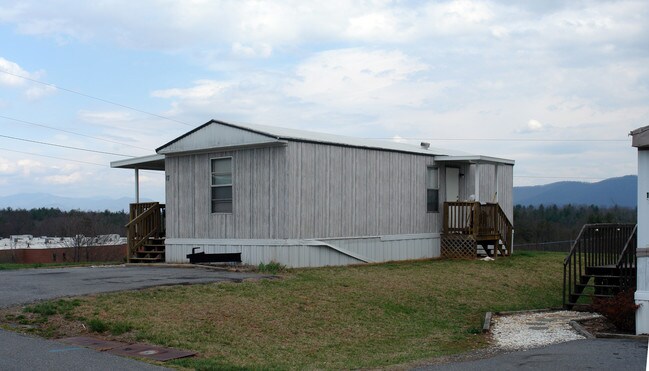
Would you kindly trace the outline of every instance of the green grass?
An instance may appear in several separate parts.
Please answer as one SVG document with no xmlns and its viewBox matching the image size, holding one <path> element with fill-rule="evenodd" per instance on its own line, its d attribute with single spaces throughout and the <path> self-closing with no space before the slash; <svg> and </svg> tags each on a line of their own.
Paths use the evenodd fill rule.
<svg viewBox="0 0 649 371">
<path fill-rule="evenodd" d="M 80 300 L 76 299 L 70 300 L 61 299 L 54 301 L 49 301 L 40 303 L 30 306 L 26 306 L 22 311 L 30 313 L 38 314 L 42 316 L 49 316 L 57 314 L 65 315 L 71 313 L 74 308 L 80 305 Z"/>
<path fill-rule="evenodd" d="M 262 262 L 258 265 L 257 270 L 258 272 L 263 273 L 276 274 L 285 272 L 287 269 L 285 266 L 279 263 L 272 261 L 271 262 L 266 264 Z"/>
<path fill-rule="evenodd" d="M 522 253 L 492 262 L 448 260 L 405 262 L 358 266 L 287 270 L 282 279 L 200 285 L 164 287 L 130 292 L 104 294 L 80 299 L 81 303 L 73 309 L 75 318 L 92 318 L 106 325 L 102 332 L 110 332 L 115 323 L 128 324 L 129 328 L 121 338 L 198 351 L 201 356 L 172 362 L 177 366 L 200 369 L 333 369 L 368 368 L 399 364 L 480 348 L 487 345 L 487 338 L 480 333 L 484 312 L 546 308 L 561 306 L 563 253 Z"/>
<path fill-rule="evenodd" d="M 73 266 L 80 266 L 103 265 L 119 264 L 122 262 L 61 262 L 59 263 L 33 263 L 29 264 L 9 263 L 0 263 L 0 270 L 14 270 L 19 269 L 42 268 L 68 267 Z"/>
</svg>

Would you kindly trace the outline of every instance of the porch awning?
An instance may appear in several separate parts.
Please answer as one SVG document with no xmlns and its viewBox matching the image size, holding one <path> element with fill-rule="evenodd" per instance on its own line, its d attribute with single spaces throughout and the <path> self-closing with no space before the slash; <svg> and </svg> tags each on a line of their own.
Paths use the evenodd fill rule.
<svg viewBox="0 0 649 371">
<path fill-rule="evenodd" d="M 466 156 L 435 156 L 434 158 L 435 162 L 462 163 L 480 163 L 501 164 L 514 165 L 516 161 L 502 158 L 478 155 L 468 155 Z"/>
<path fill-rule="evenodd" d="M 139 157 L 116 161 L 110 163 L 111 168 L 137 169 L 142 170 L 148 170 L 165 171 L 165 155 L 156 154 L 147 156 Z"/>
</svg>

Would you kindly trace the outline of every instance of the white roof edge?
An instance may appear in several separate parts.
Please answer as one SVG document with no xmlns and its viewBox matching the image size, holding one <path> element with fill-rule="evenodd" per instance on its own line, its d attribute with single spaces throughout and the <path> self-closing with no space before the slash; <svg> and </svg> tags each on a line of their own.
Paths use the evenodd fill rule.
<svg viewBox="0 0 649 371">
<path fill-rule="evenodd" d="M 159 154 L 153 154 L 155 155 L 150 155 L 125 159 L 124 160 L 112 161 L 110 164 L 111 168 L 126 168 L 133 169 L 137 168 L 141 169 L 158 170 L 164 170 L 164 163 L 165 155 Z M 162 162 L 162 168 L 160 168 L 158 163 Z"/>
<path fill-rule="evenodd" d="M 476 155 L 470 155 L 468 156 L 435 156 L 434 160 L 437 162 L 463 162 L 486 163 L 495 163 L 512 165 L 516 164 L 514 160 L 488 156 Z"/>
<path fill-rule="evenodd" d="M 430 147 L 426 148 L 411 144 L 384 140 L 370 139 L 365 139 L 340 135 L 296 129 L 245 123 L 231 122 L 221 122 L 222 124 L 246 130 L 250 130 L 273 138 L 289 140 L 289 141 L 310 142 L 328 145 L 335 145 L 377 150 L 384 150 L 420 154 L 429 156 L 450 155 L 472 155 L 465 152 L 454 150 Z"/>
</svg>

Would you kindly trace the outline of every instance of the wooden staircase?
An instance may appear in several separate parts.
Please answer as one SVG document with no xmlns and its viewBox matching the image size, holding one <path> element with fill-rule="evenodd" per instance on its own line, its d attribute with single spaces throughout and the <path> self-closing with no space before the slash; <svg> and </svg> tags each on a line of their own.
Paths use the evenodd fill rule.
<svg viewBox="0 0 649 371">
<path fill-rule="evenodd" d="M 130 205 L 130 222 L 126 225 L 127 231 L 127 263 L 156 263 L 165 261 L 165 231 L 164 227 L 165 215 L 165 205 L 155 202 L 149 203 L 136 203 Z"/>
<path fill-rule="evenodd" d="M 444 221 L 441 242 L 441 256 L 453 258 L 475 258 L 481 251 L 488 256 L 495 258 L 499 256 L 510 256 L 512 249 L 513 226 L 498 203 L 462 202 L 444 202 Z"/>
<path fill-rule="evenodd" d="M 637 226 L 632 224 L 586 224 L 582 229 L 564 262 L 563 303 L 565 309 L 573 309 L 576 305 L 589 304 L 580 298 L 602 298 L 611 297 L 624 290 L 636 287 L 636 264 Z"/>
</svg>

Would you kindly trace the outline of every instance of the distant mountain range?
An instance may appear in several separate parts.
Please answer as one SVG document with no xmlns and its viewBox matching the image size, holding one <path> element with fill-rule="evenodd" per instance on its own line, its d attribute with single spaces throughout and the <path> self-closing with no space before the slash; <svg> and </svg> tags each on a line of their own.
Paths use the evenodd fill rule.
<svg viewBox="0 0 649 371">
<path fill-rule="evenodd" d="M 102 211 L 107 210 L 115 212 L 124 210 L 128 212 L 129 203 L 134 202 L 133 198 L 125 197 L 116 199 L 104 197 L 97 197 L 77 198 L 56 196 L 44 193 L 27 193 L 8 196 L 0 196 L 0 208 L 5 208 L 10 207 L 14 209 L 51 208 L 58 208 L 65 211 L 73 210 L 92 211 Z M 145 202 L 151 201 L 142 199 Z"/>
<path fill-rule="evenodd" d="M 630 175 L 621 177 L 611 178 L 595 183 L 591 183 L 570 181 L 558 182 L 545 185 L 537 186 L 514 187 L 514 203 L 522 205 L 550 205 L 555 204 L 559 206 L 568 204 L 579 205 L 593 205 L 609 207 L 614 205 L 626 207 L 635 208 L 637 204 L 637 176 L 633 175 Z"/>
</svg>

